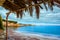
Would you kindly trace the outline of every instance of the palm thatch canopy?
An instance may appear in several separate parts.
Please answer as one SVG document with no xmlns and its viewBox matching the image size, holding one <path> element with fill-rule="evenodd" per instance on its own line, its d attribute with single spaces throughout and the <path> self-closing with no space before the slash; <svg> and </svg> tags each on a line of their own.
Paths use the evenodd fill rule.
<svg viewBox="0 0 60 40">
<path fill-rule="evenodd" d="M 43 9 L 44 8 L 40 5 L 43 4 L 44 4 L 45 7 L 47 11 L 49 6 L 50 9 L 53 10 L 53 6 L 55 5 L 59 7 L 60 7 L 60 0 L 5 0 L 4 4 L 3 2 L 3 7 L 11 11 L 12 12 L 16 13 L 17 14 L 17 18 L 20 18 L 18 17 L 22 18 L 24 12 L 22 11 L 29 11 L 30 12 L 30 16 L 33 16 L 33 7 L 35 7 L 36 13 L 37 18 L 39 18 L 39 17 L 40 12 L 39 14 L 40 10 L 39 8 Z M 48 6 L 48 8 L 46 5 L 47 3 Z"/>
</svg>

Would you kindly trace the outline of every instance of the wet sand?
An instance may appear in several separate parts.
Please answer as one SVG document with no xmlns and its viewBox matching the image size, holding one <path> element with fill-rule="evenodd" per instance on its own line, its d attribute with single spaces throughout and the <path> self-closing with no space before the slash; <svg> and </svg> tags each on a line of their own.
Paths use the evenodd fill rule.
<svg viewBox="0 0 60 40">
<path fill-rule="evenodd" d="M 39 35 L 26 33 L 20 32 L 18 33 L 14 31 L 10 30 L 9 29 L 8 36 L 8 40 L 60 40 L 60 38 L 51 37 Z"/>
</svg>

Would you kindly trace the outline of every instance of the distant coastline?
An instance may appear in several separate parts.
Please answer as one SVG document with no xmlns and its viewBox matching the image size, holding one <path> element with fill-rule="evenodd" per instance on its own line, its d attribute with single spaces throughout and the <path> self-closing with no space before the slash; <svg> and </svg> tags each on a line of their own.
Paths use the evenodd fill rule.
<svg viewBox="0 0 60 40">
<path fill-rule="evenodd" d="M 8 27 L 16 27 L 27 26 L 32 26 L 32 24 L 25 24 L 17 23 L 16 21 L 8 20 Z M 6 21 L 7 20 L 3 19 L 3 26 L 6 27 Z"/>
</svg>

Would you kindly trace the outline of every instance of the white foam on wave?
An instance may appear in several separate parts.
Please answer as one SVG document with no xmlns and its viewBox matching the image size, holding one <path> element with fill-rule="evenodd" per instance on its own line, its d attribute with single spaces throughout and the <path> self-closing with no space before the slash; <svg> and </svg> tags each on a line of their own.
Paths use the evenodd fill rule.
<svg viewBox="0 0 60 40">
<path fill-rule="evenodd" d="M 56 35 L 54 35 L 50 34 L 50 37 L 47 33 L 46 35 L 41 34 L 37 34 L 31 33 L 22 32 L 14 31 L 21 34 L 20 35 L 30 36 L 31 37 L 42 38 L 51 39 L 60 40 L 60 35 L 59 37 Z"/>
</svg>

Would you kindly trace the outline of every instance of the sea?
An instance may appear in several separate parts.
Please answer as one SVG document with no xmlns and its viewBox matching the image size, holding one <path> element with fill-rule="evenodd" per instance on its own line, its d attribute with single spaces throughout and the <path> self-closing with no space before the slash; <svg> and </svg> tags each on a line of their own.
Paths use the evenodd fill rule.
<svg viewBox="0 0 60 40">
<path fill-rule="evenodd" d="M 37 34 L 47 36 L 60 38 L 60 26 L 56 25 L 55 26 L 53 25 L 54 26 L 46 25 L 42 25 L 40 26 L 23 26 L 16 29 L 17 32 L 22 32 L 26 33 Z"/>
</svg>

